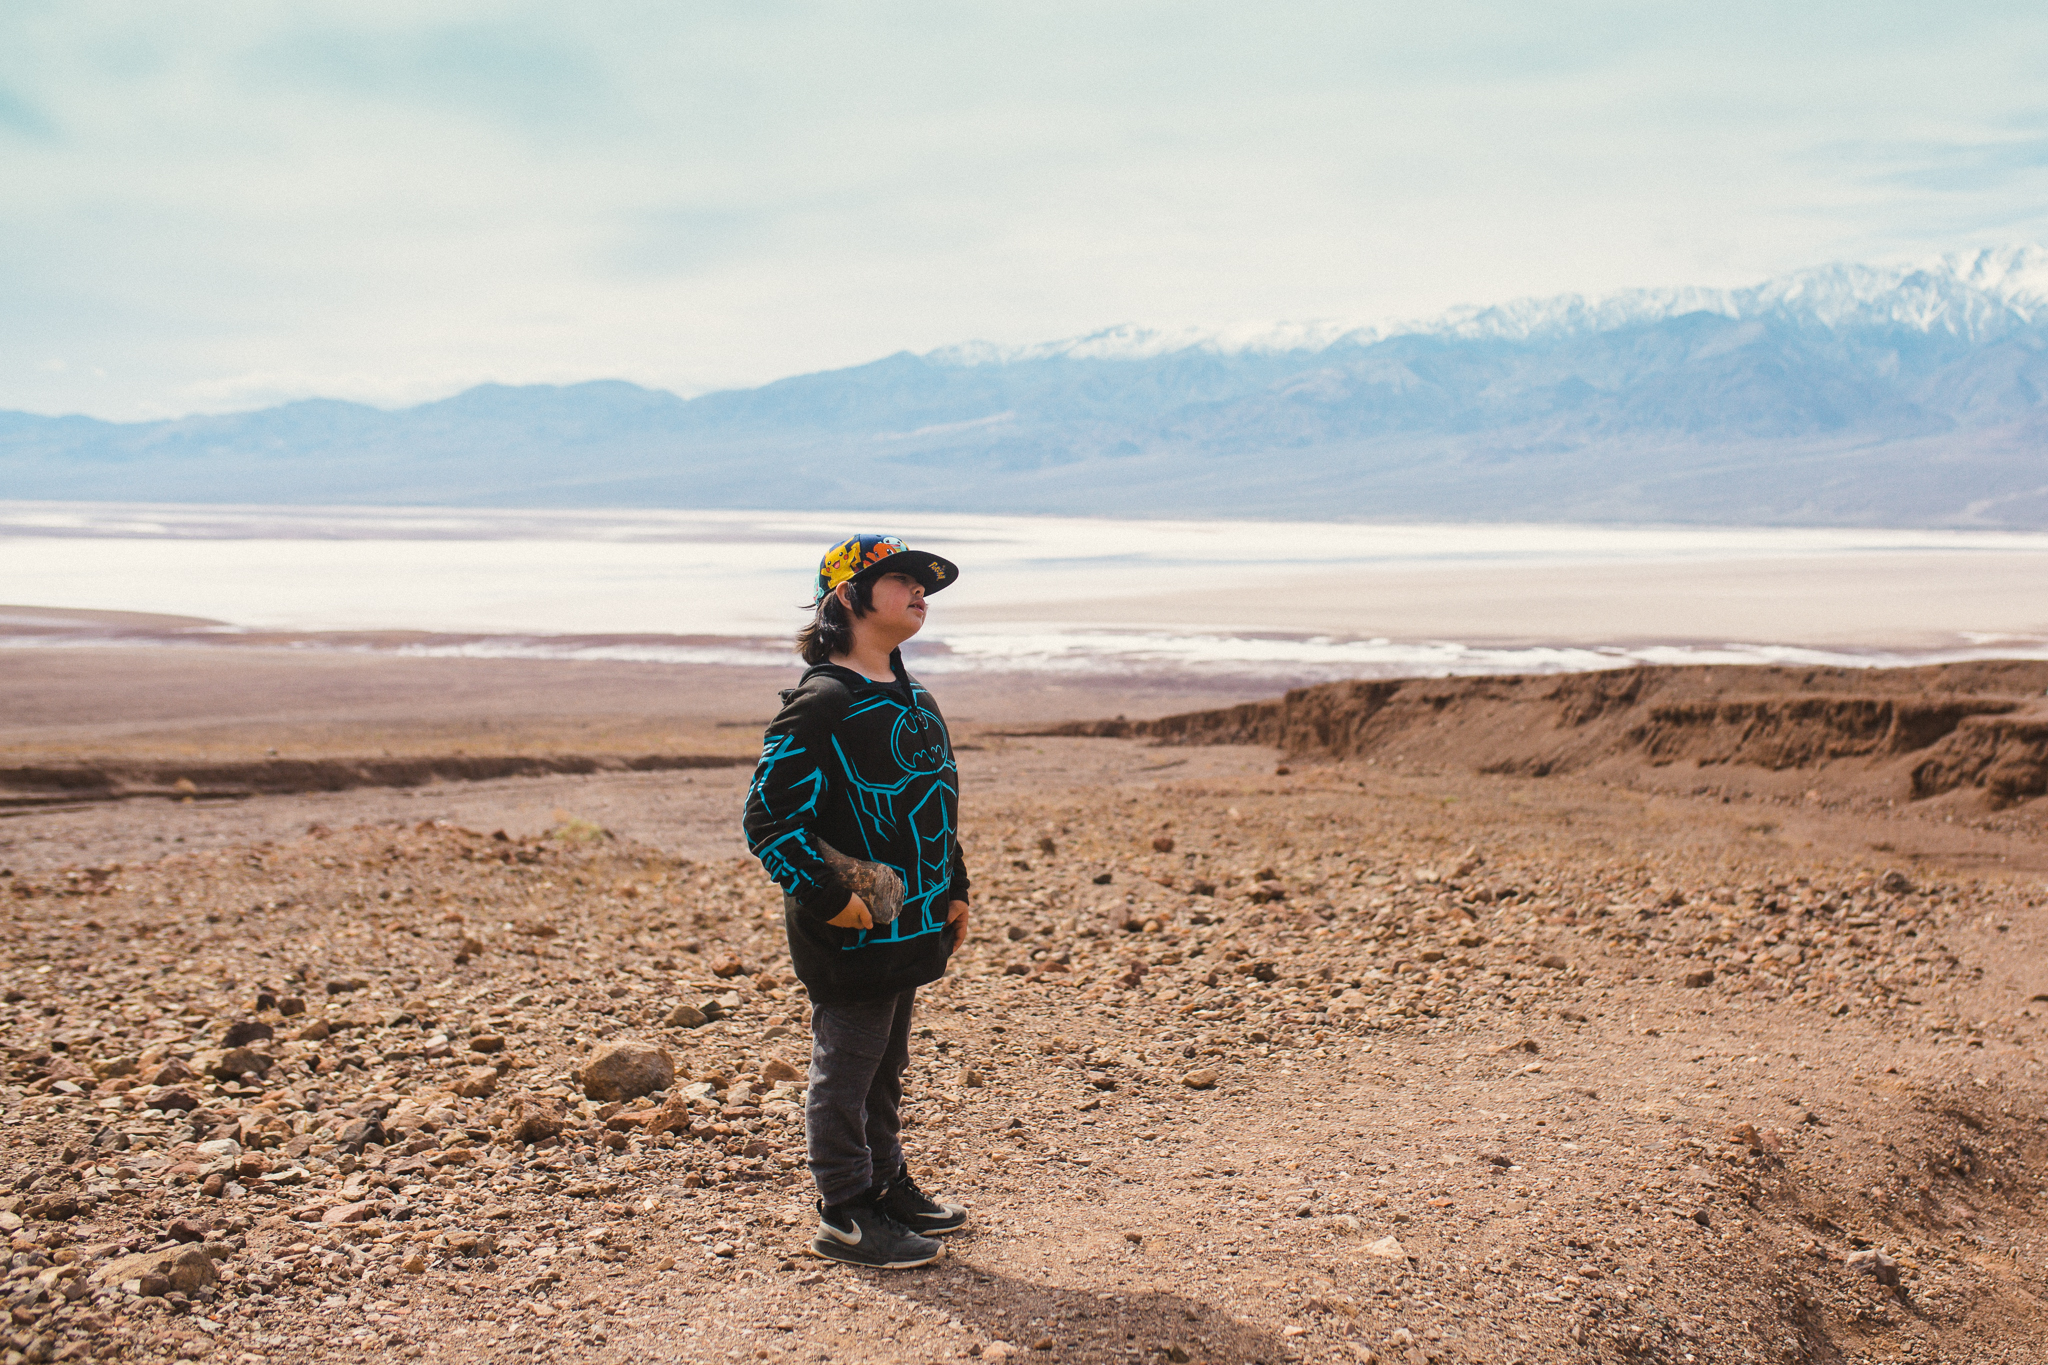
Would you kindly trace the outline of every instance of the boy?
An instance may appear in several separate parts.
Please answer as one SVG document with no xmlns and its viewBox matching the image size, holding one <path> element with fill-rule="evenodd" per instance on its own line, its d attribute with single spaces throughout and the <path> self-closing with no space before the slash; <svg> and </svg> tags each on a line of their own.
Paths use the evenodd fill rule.
<svg viewBox="0 0 2048 1365">
<path fill-rule="evenodd" d="M 813 1046 L 806 1111 L 809 1162 L 819 1193 L 820 1224 L 811 1249 L 822 1257 L 894 1270 L 927 1264 L 943 1251 L 933 1237 L 965 1226 L 966 1209 L 926 1198 L 909 1175 L 899 1140 L 901 1094 L 915 990 L 940 978 L 967 928 L 969 884 L 957 841 L 957 780 L 949 734 L 929 694 L 905 671 L 898 647 L 925 623 L 925 597 L 955 581 L 956 566 L 891 536 L 858 535 L 834 547 L 820 560 L 812 621 L 797 637 L 797 650 L 810 666 L 768 729 L 746 803 L 744 826 L 749 847 L 784 890 L 785 925 L 795 970 L 811 997 Z"/>
</svg>

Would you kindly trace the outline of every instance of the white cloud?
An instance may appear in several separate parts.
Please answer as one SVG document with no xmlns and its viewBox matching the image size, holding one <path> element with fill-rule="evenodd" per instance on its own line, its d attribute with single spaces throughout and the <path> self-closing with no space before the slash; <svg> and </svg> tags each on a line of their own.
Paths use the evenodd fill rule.
<svg viewBox="0 0 2048 1365">
<path fill-rule="evenodd" d="M 2031 7 L 1748 6 L 1222 3 L 539 5 L 228 3 L 162 9 L 66 0 L 7 7 L 0 34 L 0 406 L 132 416 L 251 405 L 312 392 L 395 404 L 476 383 L 623 377 L 690 392 L 978 338 L 1019 345 L 1134 320 L 1167 328 L 1273 319 L 1377 320 L 1529 295 L 1681 283 L 1732 285 L 1828 259 L 1906 255 L 2048 234 L 2036 73 L 2048 58 L 2048 19 Z"/>
</svg>

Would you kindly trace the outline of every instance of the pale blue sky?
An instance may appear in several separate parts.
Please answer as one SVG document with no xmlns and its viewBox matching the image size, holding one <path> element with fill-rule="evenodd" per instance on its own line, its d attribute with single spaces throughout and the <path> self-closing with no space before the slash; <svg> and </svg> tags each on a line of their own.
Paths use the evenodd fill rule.
<svg viewBox="0 0 2048 1365">
<path fill-rule="evenodd" d="M 1169 326 L 1319 319 L 1378 322 L 1527 295 L 1671 284 L 1738 284 L 1829 260 L 1887 260 L 2048 236 L 2048 7 L 2035 3 L 1307 3 L 778 3 L 113 3 L 13 0 L 0 11 L 0 407 L 127 417 L 246 407 L 314 393 L 399 404 L 471 384 L 622 377 L 692 393 L 976 338 L 1027 343 L 1129 322 Z"/>
</svg>

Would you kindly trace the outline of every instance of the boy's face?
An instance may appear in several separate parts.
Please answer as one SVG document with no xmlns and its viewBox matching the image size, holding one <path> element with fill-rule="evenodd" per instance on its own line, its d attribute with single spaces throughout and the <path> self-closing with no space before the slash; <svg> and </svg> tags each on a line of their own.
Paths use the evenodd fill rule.
<svg viewBox="0 0 2048 1365">
<path fill-rule="evenodd" d="M 872 611 L 860 624 L 870 624 L 900 642 L 908 639 L 921 629 L 926 618 L 925 588 L 921 582 L 908 574 L 888 573 L 875 580 L 871 595 Z"/>
</svg>

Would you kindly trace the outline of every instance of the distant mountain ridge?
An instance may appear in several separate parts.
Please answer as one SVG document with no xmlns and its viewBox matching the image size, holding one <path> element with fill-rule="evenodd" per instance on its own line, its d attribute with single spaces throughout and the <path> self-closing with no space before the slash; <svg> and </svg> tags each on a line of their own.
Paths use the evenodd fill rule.
<svg viewBox="0 0 2048 1365">
<path fill-rule="evenodd" d="M 1838 264 L 1806 270 L 1741 289 L 1694 287 L 1626 290 L 1590 299 L 1576 294 L 1455 308 L 1437 317 L 1389 326 L 1285 322 L 1265 327 L 1160 331 L 1126 325 L 1071 339 L 1007 348 L 977 341 L 930 352 L 927 359 L 960 364 L 1004 363 L 1059 355 L 1077 358 L 1144 358 L 1192 348 L 1222 353 L 1322 350 L 1341 343 L 1365 345 L 1399 336 L 1437 336 L 1470 339 L 1527 339 L 1613 329 L 1701 312 L 1733 318 L 1796 317 L 1825 326 L 1942 331 L 1975 339 L 2048 319 L 2048 251 L 2038 246 L 2018 246 L 1949 254 L 1923 264 L 1882 266 Z"/>
<path fill-rule="evenodd" d="M 2021 247 L 1953 255 L 1922 266 L 1828 265 L 1740 289 L 1669 289 L 1517 301 L 1384 330 L 1319 324 L 1203 332 L 1121 328 L 1026 348 L 969 344 L 689 399 L 613 380 L 562 386 L 481 386 L 438 402 L 393 412 L 323 399 L 247 413 L 134 424 L 0 412 L 0 497 L 235 502 L 576 506 L 819 507 L 1108 514 L 2048 528 L 2048 251 Z"/>
</svg>

